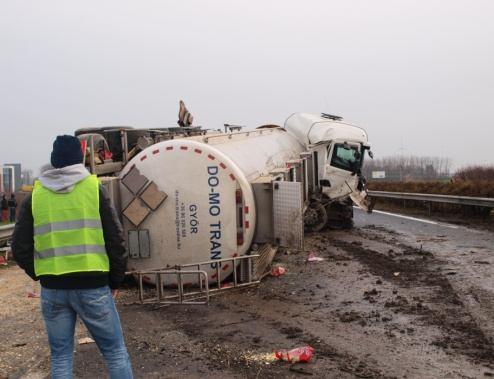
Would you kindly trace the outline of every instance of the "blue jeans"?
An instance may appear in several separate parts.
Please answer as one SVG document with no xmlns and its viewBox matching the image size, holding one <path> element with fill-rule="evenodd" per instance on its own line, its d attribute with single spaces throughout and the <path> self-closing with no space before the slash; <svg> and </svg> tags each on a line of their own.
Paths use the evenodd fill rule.
<svg viewBox="0 0 494 379">
<path fill-rule="evenodd" d="M 41 307 L 47 331 L 51 353 L 51 377 L 55 379 L 62 378 L 72 378 L 74 341 L 75 326 L 77 315 L 81 318 L 95 341 L 106 362 L 111 379 L 125 379 L 133 377 L 131 365 L 125 344 L 118 314 L 109 288 L 109 286 L 92 289 L 70 290 L 41 289 Z"/>
</svg>

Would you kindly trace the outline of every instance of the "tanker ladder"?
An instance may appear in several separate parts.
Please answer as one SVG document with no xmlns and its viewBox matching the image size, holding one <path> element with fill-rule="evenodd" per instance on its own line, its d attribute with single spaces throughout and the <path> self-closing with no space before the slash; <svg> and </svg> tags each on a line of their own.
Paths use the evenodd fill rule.
<svg viewBox="0 0 494 379">
<path fill-rule="evenodd" d="M 130 271 L 125 274 L 137 277 L 139 302 L 127 303 L 125 305 L 136 304 L 152 304 L 159 307 L 179 304 L 180 305 L 209 304 L 210 297 L 227 291 L 259 285 L 262 275 L 259 269 L 259 254 L 248 255 L 174 266 L 176 267 L 166 268 Z M 232 282 L 221 283 L 226 278 L 221 276 L 222 272 L 221 267 L 227 264 L 232 264 L 234 268 L 232 275 Z M 150 280 L 153 274 L 155 278 L 156 288 L 151 296 L 147 296 L 144 286 L 145 280 Z M 212 282 L 210 287 L 208 273 L 201 268 L 215 264 L 216 272 L 212 277 Z M 166 285 L 165 277 L 176 277 L 176 285 Z M 192 287 L 186 280 L 192 276 L 196 277 L 198 285 Z"/>
</svg>

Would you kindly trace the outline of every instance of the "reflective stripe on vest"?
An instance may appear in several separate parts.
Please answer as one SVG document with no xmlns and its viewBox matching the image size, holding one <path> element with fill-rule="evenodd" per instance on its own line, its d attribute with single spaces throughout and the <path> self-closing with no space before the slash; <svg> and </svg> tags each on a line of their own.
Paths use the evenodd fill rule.
<svg viewBox="0 0 494 379">
<path fill-rule="evenodd" d="M 74 272 L 109 271 L 109 264 L 108 257 L 106 252 L 99 209 L 99 182 L 95 175 L 91 175 L 75 185 L 72 191 L 68 193 L 55 193 L 42 186 L 38 180 L 35 184 L 32 197 L 32 207 L 34 223 L 34 243 L 35 247 L 34 262 L 36 275 L 59 275 Z"/>
<path fill-rule="evenodd" d="M 35 227 L 34 230 L 34 235 L 39 235 L 55 231 L 75 229 L 88 228 L 97 228 L 101 229 L 102 227 L 101 220 L 97 219 L 96 220 L 92 219 L 81 219 L 83 220 L 64 221 L 56 222 Z"/>
</svg>

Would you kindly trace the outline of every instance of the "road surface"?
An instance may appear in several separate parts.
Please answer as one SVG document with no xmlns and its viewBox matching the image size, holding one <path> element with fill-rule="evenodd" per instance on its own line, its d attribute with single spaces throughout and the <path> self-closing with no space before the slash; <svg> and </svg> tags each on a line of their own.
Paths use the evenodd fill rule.
<svg viewBox="0 0 494 379">
<path fill-rule="evenodd" d="M 305 252 L 288 251 L 279 253 L 274 264 L 284 266 L 288 272 L 280 277 L 267 277 L 258 288 L 223 295 L 212 300 L 211 306 L 174 306 L 154 310 L 147 307 L 118 305 L 136 377 L 141 378 L 295 378 L 311 376 L 321 378 L 478 378 L 494 376 L 494 278 L 493 237 L 490 233 L 449 224 L 379 213 L 369 215 L 355 211 L 355 228 L 351 231 L 328 231 L 307 236 Z M 17 315 L 10 317 L 2 332 L 4 344 L 0 353 L 13 367 L 0 366 L 4 374 L 42 377 L 48 367 L 40 318 L 31 315 L 29 327 L 36 330 L 36 338 L 22 340 L 25 345 L 14 348 L 16 331 L 26 327 L 21 305 L 17 304 Z M 76 346 L 75 376 L 83 378 L 104 377 L 104 365 L 94 344 Z M 273 360 L 273 351 L 282 348 L 293 348 L 308 344 L 316 350 L 310 363 L 293 365 Z M 122 292 L 121 303 L 134 299 L 137 291 L 132 288 Z M 306 258 L 310 251 L 323 258 L 321 262 L 307 263 Z M 5 274 L 21 277 L 16 267 L 0 271 L 0 278 Z M 28 366 L 25 359 L 36 354 L 39 364 Z M 32 315 L 32 299 L 23 298 L 21 303 L 31 301 L 29 311 Z M 85 330 L 79 327 L 79 334 L 84 336 Z"/>
</svg>

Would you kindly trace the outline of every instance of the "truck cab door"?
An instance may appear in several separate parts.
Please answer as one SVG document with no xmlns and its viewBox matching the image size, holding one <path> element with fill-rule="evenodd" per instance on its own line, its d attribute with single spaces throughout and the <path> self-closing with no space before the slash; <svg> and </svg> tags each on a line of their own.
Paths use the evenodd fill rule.
<svg viewBox="0 0 494 379">
<path fill-rule="evenodd" d="M 358 176 L 354 173 L 360 163 L 360 154 L 358 145 L 350 144 L 343 142 L 335 142 L 328 146 L 326 160 L 324 165 L 323 178 L 329 181 L 330 187 L 323 187 L 323 192 L 332 199 L 344 198 L 357 190 L 357 186 Z"/>
</svg>

